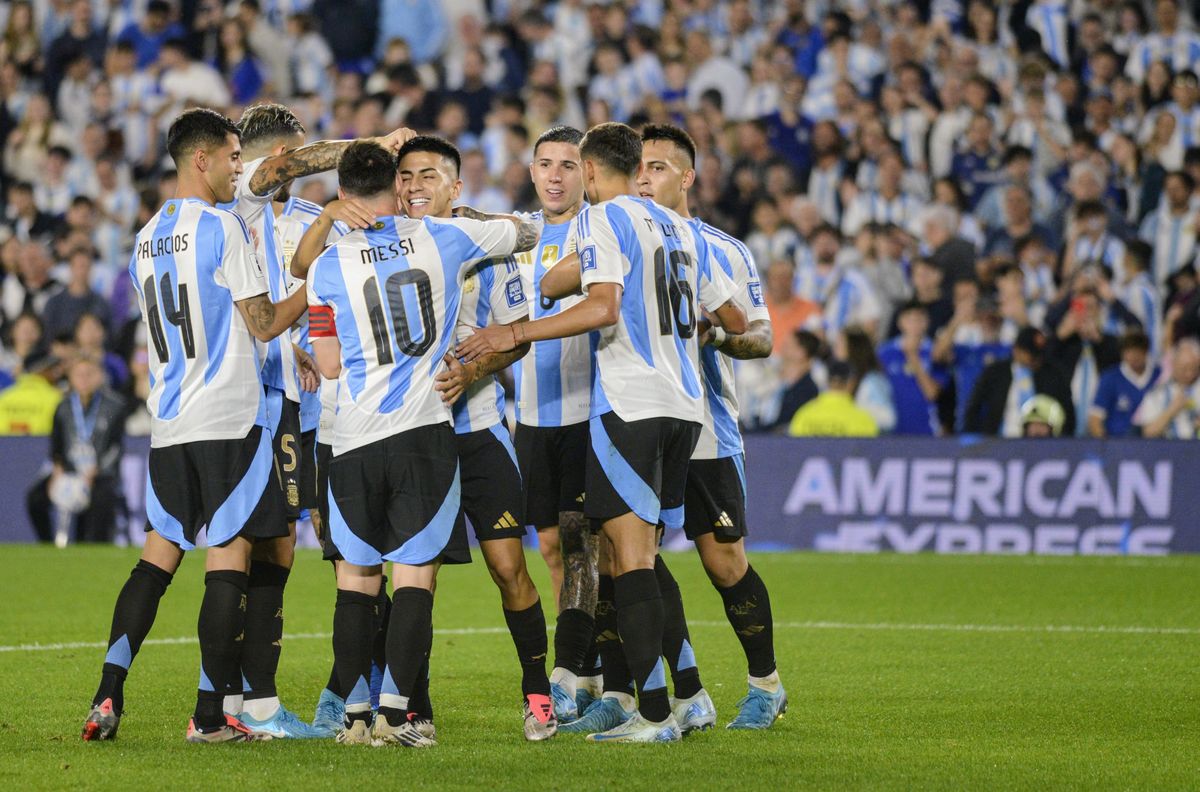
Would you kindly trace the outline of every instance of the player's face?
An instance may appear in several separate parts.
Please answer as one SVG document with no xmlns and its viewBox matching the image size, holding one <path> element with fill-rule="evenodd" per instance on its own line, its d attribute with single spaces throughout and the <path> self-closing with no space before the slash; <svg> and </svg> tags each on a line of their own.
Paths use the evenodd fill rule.
<svg viewBox="0 0 1200 792">
<path fill-rule="evenodd" d="M 637 183 L 639 195 L 644 198 L 648 198 L 665 207 L 677 211 L 682 207 L 686 199 L 687 191 L 694 179 L 694 172 L 686 160 L 686 156 L 674 143 L 664 140 L 654 140 L 643 144 L 643 168 Z"/>
<path fill-rule="evenodd" d="M 204 156 L 206 164 L 204 172 L 208 185 L 218 202 L 224 203 L 234 200 L 238 178 L 243 171 L 240 141 L 236 135 L 228 134 L 224 145 L 206 152 Z"/>
<path fill-rule="evenodd" d="M 461 192 L 462 183 L 453 172 L 453 165 L 441 155 L 433 152 L 413 152 L 406 155 L 400 163 L 398 187 L 398 196 L 404 214 L 418 220 L 427 216 L 444 218 L 451 217 L 453 204 Z"/>
<path fill-rule="evenodd" d="M 578 146 L 564 142 L 546 142 L 539 147 L 530 166 L 531 179 L 546 216 L 559 216 L 565 214 L 579 205 L 583 197 L 583 175 Z"/>
</svg>

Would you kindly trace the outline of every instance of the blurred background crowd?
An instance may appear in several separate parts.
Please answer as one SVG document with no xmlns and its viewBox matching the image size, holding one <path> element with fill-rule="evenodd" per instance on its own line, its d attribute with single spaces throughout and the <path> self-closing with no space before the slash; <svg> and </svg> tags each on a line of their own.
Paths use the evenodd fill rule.
<svg viewBox="0 0 1200 792">
<path fill-rule="evenodd" d="M 464 150 L 462 202 L 489 212 L 536 209 L 527 169 L 533 140 L 554 124 L 674 122 L 687 128 L 700 149 L 691 211 L 745 241 L 755 258 L 775 329 L 772 359 L 738 364 L 744 428 L 798 434 L 1035 434 L 1194 438 L 1200 416 L 1200 293 L 1194 264 L 1200 215 L 1200 36 L 1194 28 L 1200 2 L 1098 0 L 923 0 L 612 0 L 17 0 L 0 5 L 0 197 L 0 432 L 44 434 L 80 426 L 76 393 L 87 386 L 104 394 L 114 427 L 145 434 L 148 366 L 127 268 L 133 235 L 174 191 L 164 132 L 178 111 L 199 103 L 237 118 L 244 106 L 267 98 L 293 106 L 314 139 L 374 135 L 403 125 L 445 136 Z M 333 196 L 337 184 L 327 175 L 294 186 L 294 193 L 320 203 Z"/>
</svg>

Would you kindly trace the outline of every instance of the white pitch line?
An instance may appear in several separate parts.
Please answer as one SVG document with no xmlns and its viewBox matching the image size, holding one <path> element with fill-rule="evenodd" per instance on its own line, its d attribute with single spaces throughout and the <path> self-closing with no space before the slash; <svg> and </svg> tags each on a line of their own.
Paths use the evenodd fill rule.
<svg viewBox="0 0 1200 792">
<path fill-rule="evenodd" d="M 913 623 L 892 623 L 888 622 L 862 623 L 819 621 L 775 622 L 774 629 L 814 630 L 1003 633 L 1152 635 L 1176 635 L 1191 636 L 1200 635 L 1200 628 L 1153 626 L 1014 625 Z M 107 648 L 105 642 L 63 642 L 59 643 L 36 643 L 0 646 L 0 653 L 50 651 Z M 435 630 L 435 635 L 461 636 L 507 634 L 506 627 L 478 627 L 439 629 Z M 142 645 L 193 645 L 198 642 L 195 636 L 180 637 L 147 639 Z M 328 640 L 332 637 L 330 633 L 287 633 L 285 640 Z M 723 621 L 689 621 L 689 627 L 728 628 L 728 623 Z"/>
</svg>

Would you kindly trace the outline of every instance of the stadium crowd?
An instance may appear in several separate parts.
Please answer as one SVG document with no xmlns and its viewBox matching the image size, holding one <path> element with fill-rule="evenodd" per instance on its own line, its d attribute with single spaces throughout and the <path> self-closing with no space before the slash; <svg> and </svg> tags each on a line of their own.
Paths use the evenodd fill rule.
<svg viewBox="0 0 1200 792">
<path fill-rule="evenodd" d="M 553 125 L 679 123 L 699 146 L 691 211 L 746 242 L 756 258 L 776 336 L 771 359 L 738 363 L 744 428 L 798 434 L 1023 434 L 1022 408 L 1035 393 L 1052 397 L 1050 428 L 1065 435 L 1194 438 L 1200 416 L 1200 291 L 1194 262 L 1200 223 L 1200 41 L 1190 3 L 1039 0 L 1034 2 L 746 0 L 441 0 L 16 0 L 0 8 L 0 138 L 2 146 L 0 433 L 46 434 L 69 417 L 68 364 L 85 357 L 128 405 L 127 432 L 147 433 L 148 369 L 137 304 L 127 272 L 133 235 L 173 193 L 176 179 L 163 146 L 166 127 L 186 106 L 207 105 L 236 118 L 245 106 L 269 98 L 293 106 L 314 139 L 377 135 L 401 125 L 443 136 L 464 150 L 462 202 L 487 212 L 536 208 L 527 170 L 533 140 Z M 337 186 L 327 173 L 298 184 L 294 194 L 324 204 Z"/>
</svg>

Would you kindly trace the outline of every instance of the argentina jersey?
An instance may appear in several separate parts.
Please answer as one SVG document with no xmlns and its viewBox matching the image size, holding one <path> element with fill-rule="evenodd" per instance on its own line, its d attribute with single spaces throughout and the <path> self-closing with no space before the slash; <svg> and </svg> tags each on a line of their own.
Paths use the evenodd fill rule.
<svg viewBox="0 0 1200 792">
<path fill-rule="evenodd" d="M 250 188 L 250 181 L 266 158 L 262 157 L 246 164 L 237 184 L 234 202 L 221 205 L 241 217 L 257 238 L 257 249 L 263 262 L 272 302 L 280 302 L 287 298 L 290 275 L 287 270 L 290 258 L 285 259 L 278 228 L 279 222 L 271 206 L 274 192 L 261 196 L 254 194 Z M 285 333 L 265 343 L 259 342 L 263 362 L 262 381 L 265 386 L 282 391 L 290 401 L 299 402 L 300 392 L 294 354 L 290 341 L 290 334 Z"/>
<path fill-rule="evenodd" d="M 151 447 L 161 447 L 196 441 L 244 438 L 254 425 L 266 425 L 265 403 L 259 378 L 259 359 L 255 341 L 234 303 L 267 293 L 265 274 L 253 250 L 247 228 L 238 217 L 195 199 L 169 200 L 137 235 L 129 269 L 146 329 L 151 390 L 146 403 L 152 418 Z"/>
<path fill-rule="evenodd" d="M 483 263 L 466 275 L 462 288 L 461 304 L 458 314 L 456 330 L 456 342 L 462 342 L 472 335 L 476 329 L 495 324 L 509 324 L 528 316 L 528 303 L 516 262 L 511 257 Z M 499 424 L 504 414 L 504 390 L 493 373 L 482 378 L 470 385 L 453 406 L 454 429 L 459 434 L 485 430 Z"/>
<path fill-rule="evenodd" d="M 515 366 L 516 416 L 518 423 L 536 427 L 560 427 L 585 422 L 590 416 L 592 380 L 591 346 L 588 334 L 564 338 L 533 342 L 529 353 Z M 534 320 L 557 314 L 581 301 L 582 295 L 571 295 L 556 301 L 543 298 L 540 288 L 540 280 L 556 262 L 573 252 L 575 221 L 558 224 L 545 224 L 537 248 L 515 256 L 530 305 L 530 318 Z"/>
<path fill-rule="evenodd" d="M 740 432 L 738 427 L 739 407 L 736 391 L 733 359 L 710 345 L 700 348 L 701 373 L 705 389 L 704 416 L 700 437 L 693 455 L 693 459 L 718 459 L 740 454 L 743 450 Z M 749 324 L 759 320 L 769 321 L 763 291 L 752 255 L 744 243 L 694 217 L 689 222 L 701 244 L 700 253 L 710 259 L 710 266 L 720 267 L 736 286 L 732 299 L 744 312 Z"/>
<path fill-rule="evenodd" d="M 379 219 L 371 229 L 350 232 L 322 254 L 310 270 L 307 288 L 312 339 L 335 335 L 340 340 L 342 369 L 338 382 L 336 411 L 331 438 L 321 438 L 332 445 L 334 456 L 404 431 L 450 420 L 450 412 L 434 389 L 434 378 L 453 339 L 452 325 L 459 313 L 464 277 L 480 260 L 512 254 L 516 239 L 516 227 L 509 221 L 439 220 L 390 217 Z"/>
<path fill-rule="evenodd" d="M 597 283 L 616 283 L 623 286 L 618 322 L 600 330 L 596 353 L 597 377 L 593 391 L 592 416 L 614 411 L 625 423 L 659 416 L 700 423 L 703 418 L 703 389 L 699 379 L 696 331 L 698 304 L 713 312 L 731 298 L 736 287 L 722 269 L 711 267 L 708 257 L 699 256 L 693 231 L 679 215 L 646 199 L 625 195 L 587 208 L 578 216 L 576 237 L 584 293 Z"/>
</svg>

